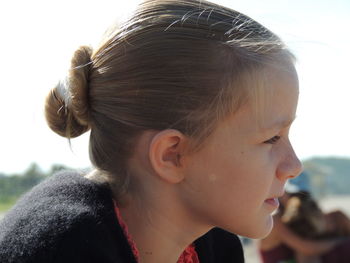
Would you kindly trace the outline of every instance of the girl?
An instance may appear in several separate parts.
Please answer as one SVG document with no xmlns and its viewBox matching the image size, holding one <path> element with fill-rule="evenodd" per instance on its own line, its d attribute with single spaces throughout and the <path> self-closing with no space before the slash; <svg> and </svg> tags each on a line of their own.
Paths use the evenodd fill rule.
<svg viewBox="0 0 350 263">
<path fill-rule="evenodd" d="M 241 247 L 233 233 L 253 238 L 265 237 L 270 231 L 273 223 L 271 214 L 278 206 L 278 197 L 282 195 L 286 180 L 300 174 L 301 165 L 293 150 L 288 138 L 288 132 L 295 115 L 298 97 L 298 81 L 291 54 L 279 38 L 254 20 L 236 11 L 204 1 L 190 0 L 146 0 L 138 7 L 133 16 L 106 38 L 98 48 L 80 47 L 74 54 L 68 77 L 57 85 L 48 95 L 45 106 L 47 122 L 51 129 L 60 135 L 70 139 L 90 130 L 90 158 L 95 168 L 91 173 L 82 176 L 71 172 L 56 175 L 34 189 L 23 198 L 0 224 L 0 262 L 139 262 L 146 263 L 199 262 L 242 262 Z"/>
</svg>

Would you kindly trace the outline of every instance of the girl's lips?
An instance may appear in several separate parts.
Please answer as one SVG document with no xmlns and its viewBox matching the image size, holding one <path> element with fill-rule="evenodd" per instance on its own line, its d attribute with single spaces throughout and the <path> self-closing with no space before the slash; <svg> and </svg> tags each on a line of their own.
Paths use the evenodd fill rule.
<svg viewBox="0 0 350 263">
<path fill-rule="evenodd" d="M 278 198 L 268 198 L 270 199 L 266 199 L 264 202 L 269 205 L 275 208 L 278 208 L 279 206 L 279 202 Z"/>
</svg>

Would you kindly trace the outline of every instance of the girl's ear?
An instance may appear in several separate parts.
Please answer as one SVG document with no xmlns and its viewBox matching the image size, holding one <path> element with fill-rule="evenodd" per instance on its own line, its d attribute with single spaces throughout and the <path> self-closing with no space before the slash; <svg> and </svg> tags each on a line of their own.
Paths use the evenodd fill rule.
<svg viewBox="0 0 350 263">
<path fill-rule="evenodd" d="M 151 165 L 155 172 L 161 179 L 173 184 L 181 182 L 184 178 L 183 174 L 182 169 L 181 159 L 184 153 L 185 146 L 188 139 L 180 132 L 176 130 L 172 129 L 168 129 L 160 132 L 155 135 L 152 140 L 150 144 L 149 151 L 149 157 Z"/>
</svg>

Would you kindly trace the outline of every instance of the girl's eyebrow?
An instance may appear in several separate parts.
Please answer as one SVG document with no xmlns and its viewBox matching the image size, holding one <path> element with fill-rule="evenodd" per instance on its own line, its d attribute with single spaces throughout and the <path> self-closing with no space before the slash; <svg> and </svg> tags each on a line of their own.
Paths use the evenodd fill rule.
<svg viewBox="0 0 350 263">
<path fill-rule="evenodd" d="M 270 128 L 283 128 L 288 127 L 293 123 L 296 118 L 296 116 L 292 117 L 292 118 L 279 121 L 275 122 L 277 123 L 272 124 Z"/>
<path fill-rule="evenodd" d="M 287 119 L 279 120 L 271 124 L 269 123 L 268 125 L 260 127 L 264 130 L 273 130 L 285 128 L 290 126 L 296 118 L 296 116 Z"/>
</svg>

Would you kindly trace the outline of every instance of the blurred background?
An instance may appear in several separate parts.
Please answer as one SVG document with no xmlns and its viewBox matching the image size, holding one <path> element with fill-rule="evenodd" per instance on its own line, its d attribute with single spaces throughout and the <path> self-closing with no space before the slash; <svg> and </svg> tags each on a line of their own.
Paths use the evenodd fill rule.
<svg viewBox="0 0 350 263">
<path fill-rule="evenodd" d="M 46 95 L 59 79 L 64 77 L 74 50 L 81 45 L 96 46 L 107 27 L 128 16 L 139 1 L 103 0 L 77 0 L 73 1 L 31 0 L 0 1 L 1 94 L 0 113 L 1 125 L 0 134 L 0 218 L 16 201 L 18 197 L 45 178 L 62 168 L 89 169 L 90 165 L 88 154 L 88 133 L 72 141 L 70 146 L 67 140 L 51 132 L 47 126 L 43 114 L 43 103 Z M 297 57 L 297 66 L 300 82 L 300 98 L 296 120 L 292 127 L 290 137 L 297 153 L 303 162 L 309 181 L 311 192 L 325 210 L 340 208 L 350 216 L 350 123 L 349 119 L 350 109 L 349 69 L 350 53 L 350 35 L 348 31 L 350 24 L 350 2 L 346 0 L 263 0 L 216 0 L 215 2 L 237 10 L 250 16 L 281 36 Z M 247 262 L 259 262 L 253 242 L 246 242 Z"/>
</svg>

